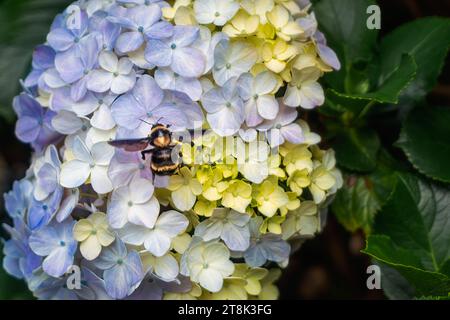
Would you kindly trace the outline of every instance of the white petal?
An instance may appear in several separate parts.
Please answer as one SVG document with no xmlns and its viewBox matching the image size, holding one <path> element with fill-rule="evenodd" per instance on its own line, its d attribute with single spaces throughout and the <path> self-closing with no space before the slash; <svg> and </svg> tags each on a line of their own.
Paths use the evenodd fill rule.
<svg viewBox="0 0 450 320">
<path fill-rule="evenodd" d="M 101 70 L 94 70 L 90 75 L 88 80 L 87 83 L 87 88 L 92 91 L 95 92 L 100 93 L 107 92 L 111 87 L 114 77 L 113 73 Z"/>
<path fill-rule="evenodd" d="M 290 107 L 296 107 L 300 106 L 301 102 L 301 94 L 300 90 L 296 87 L 292 86 L 288 86 L 284 97 L 283 100 L 286 105 Z"/>
<path fill-rule="evenodd" d="M 146 203 L 137 205 L 133 205 L 129 210 L 128 217 L 128 221 L 134 224 L 144 226 L 148 228 L 152 228 L 154 227 L 160 211 L 160 206 L 158 200 L 154 197 Z"/>
<path fill-rule="evenodd" d="M 281 129 L 281 133 L 284 138 L 288 141 L 294 144 L 299 144 L 304 142 L 305 138 L 304 138 L 302 129 L 298 124 L 294 123 L 289 125 L 282 128 Z"/>
<path fill-rule="evenodd" d="M 199 275 L 199 282 L 201 286 L 211 292 L 218 292 L 222 289 L 223 283 L 223 279 L 222 275 L 218 271 L 211 269 L 203 269 Z"/>
<path fill-rule="evenodd" d="M 90 173 L 90 166 L 88 163 L 78 160 L 73 160 L 63 164 L 61 168 L 60 181 L 61 185 L 66 188 L 75 188 L 80 186 L 84 184 L 89 177 Z"/>
<path fill-rule="evenodd" d="M 241 126 L 244 121 L 244 118 L 242 112 L 237 112 L 231 108 L 225 107 L 220 111 L 216 113 L 210 114 L 207 115 L 207 119 L 209 123 L 215 132 L 222 136 L 230 136 L 238 132 Z"/>
<path fill-rule="evenodd" d="M 301 91 L 302 100 L 301 101 L 300 106 L 305 109 L 312 109 L 319 106 L 323 105 L 323 104 L 325 100 L 324 93 L 323 89 L 319 83 L 315 82 L 314 83 L 303 85 Z"/>
<path fill-rule="evenodd" d="M 95 164 L 103 166 L 108 166 L 111 160 L 114 155 L 114 148 L 107 143 L 105 142 L 99 142 L 101 143 L 97 143 L 92 146 L 92 156 Z"/>
<path fill-rule="evenodd" d="M 131 245 L 138 246 L 143 245 L 149 231 L 146 227 L 130 224 L 126 224 L 124 227 L 117 231 L 119 236 L 122 241 L 126 243 Z"/>
<path fill-rule="evenodd" d="M 110 130 L 114 128 L 116 124 L 112 116 L 111 111 L 109 107 L 103 104 L 102 104 L 98 110 L 96 111 L 91 119 L 91 125 L 96 128 L 102 130 Z"/>
<path fill-rule="evenodd" d="M 171 238 L 166 235 L 162 232 L 157 232 L 159 231 L 155 230 L 148 233 L 145 241 L 144 244 L 145 247 L 149 252 L 158 257 L 160 257 L 164 255 L 169 251 L 171 244 Z"/>
<path fill-rule="evenodd" d="M 162 213 L 156 224 L 156 229 L 164 231 L 164 233 L 170 236 L 170 237 L 174 237 L 184 232 L 188 226 L 189 222 L 187 218 L 182 214 L 176 211 L 173 210 Z"/>
<path fill-rule="evenodd" d="M 198 225 L 195 229 L 195 236 L 199 236 L 200 237 L 205 241 L 209 241 L 220 238 L 221 234 L 222 234 L 223 224 L 221 221 L 219 221 L 211 219 L 207 219 Z"/>
<path fill-rule="evenodd" d="M 113 79 L 112 83 L 111 84 L 111 92 L 118 95 L 123 94 L 131 90 L 134 86 L 136 82 L 136 75 L 134 71 L 129 74 L 131 75 L 123 76 L 119 76 Z"/>
<path fill-rule="evenodd" d="M 167 254 L 163 256 L 154 260 L 156 260 L 154 266 L 154 272 L 162 279 L 168 282 L 173 280 L 177 277 L 179 272 L 179 268 L 177 260 L 170 254 Z"/>
<path fill-rule="evenodd" d="M 254 127 L 262 123 L 264 120 L 259 114 L 256 102 L 255 103 L 254 99 L 250 99 L 245 105 L 245 109 L 246 123 L 248 127 Z"/>
<path fill-rule="evenodd" d="M 277 80 L 273 74 L 272 72 L 268 71 L 260 73 L 256 76 L 254 84 L 254 91 L 255 93 L 260 95 L 264 95 L 272 93 L 272 91 L 274 91 L 278 84 Z"/>
<path fill-rule="evenodd" d="M 108 168 L 109 167 L 105 166 L 96 165 L 92 170 L 91 179 L 91 183 L 93 188 L 97 193 L 102 194 L 106 194 L 112 191 L 113 190 L 113 186 L 107 174 Z"/>
<path fill-rule="evenodd" d="M 250 233 L 248 227 L 239 227 L 231 223 L 224 224 L 224 226 L 221 239 L 222 238 L 230 250 L 243 252 L 249 247 L 250 243 Z"/>
<path fill-rule="evenodd" d="M 206 0 L 198 0 L 194 2 L 194 9 L 196 20 L 201 24 L 209 24 L 213 22 L 215 17 L 214 16 L 215 11 L 216 13 L 215 2 L 216 1 Z"/>
<path fill-rule="evenodd" d="M 83 121 L 75 113 L 63 110 L 62 109 L 52 120 L 52 125 L 57 132 L 67 135 L 73 134 L 80 130 L 83 125 Z"/>
<path fill-rule="evenodd" d="M 131 60 L 127 58 L 121 58 L 119 62 L 117 71 L 121 74 L 124 75 L 129 75 L 131 72 L 133 68 L 133 64 Z"/>
<path fill-rule="evenodd" d="M 128 220 L 128 213 L 129 209 L 128 204 L 129 198 L 128 187 L 122 187 L 115 190 L 112 194 L 110 202 L 108 206 L 107 214 L 109 223 L 112 228 L 118 229 L 124 227 Z"/>
<path fill-rule="evenodd" d="M 172 63 L 171 68 L 172 66 L 173 71 L 185 77 L 198 77 L 202 75 L 205 69 L 206 65 L 206 57 L 198 50 L 194 48 L 182 48 L 174 51 Z"/>
<path fill-rule="evenodd" d="M 104 51 L 100 54 L 99 59 L 99 63 L 102 68 L 110 73 L 114 73 L 114 72 L 118 71 L 118 65 L 119 61 L 118 58 L 113 52 L 109 51 Z"/>
<path fill-rule="evenodd" d="M 91 154 L 84 142 L 83 142 L 79 136 L 77 136 L 73 142 L 72 151 L 76 159 L 84 162 L 89 164 L 93 164 L 94 163 L 94 159 L 93 159 Z"/>
<path fill-rule="evenodd" d="M 130 185 L 130 189 L 131 199 L 135 204 L 141 204 L 145 203 L 150 200 L 151 196 L 152 198 L 154 191 L 154 187 L 150 180 L 144 179 L 137 179 L 133 181 L 132 181 Z"/>
<path fill-rule="evenodd" d="M 247 100 L 251 99 L 254 94 L 253 89 L 253 76 L 249 73 L 245 73 L 239 77 L 238 84 L 239 89 L 239 93 L 242 99 Z"/>
<path fill-rule="evenodd" d="M 270 120 L 271 120 L 275 119 L 278 114 L 279 109 L 279 105 L 275 97 L 273 96 L 266 95 L 264 96 L 260 96 L 256 102 L 259 115 L 265 119 Z"/>
</svg>

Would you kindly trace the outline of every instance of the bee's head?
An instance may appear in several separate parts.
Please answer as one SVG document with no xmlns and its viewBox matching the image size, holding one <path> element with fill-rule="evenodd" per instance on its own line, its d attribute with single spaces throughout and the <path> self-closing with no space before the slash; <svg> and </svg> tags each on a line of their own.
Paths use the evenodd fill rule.
<svg viewBox="0 0 450 320">
<path fill-rule="evenodd" d="M 172 134 L 168 126 L 161 124 L 156 124 L 152 129 L 150 136 L 151 144 L 159 148 L 163 148 L 167 147 L 171 144 L 172 140 Z"/>
<path fill-rule="evenodd" d="M 159 128 L 169 129 L 172 126 L 170 125 L 166 125 L 158 122 L 152 126 L 152 130 Z"/>
</svg>

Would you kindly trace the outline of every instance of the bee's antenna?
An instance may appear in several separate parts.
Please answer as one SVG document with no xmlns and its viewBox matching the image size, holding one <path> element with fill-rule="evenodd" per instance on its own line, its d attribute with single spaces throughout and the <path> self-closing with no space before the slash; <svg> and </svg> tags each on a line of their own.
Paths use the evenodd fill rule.
<svg viewBox="0 0 450 320">
<path fill-rule="evenodd" d="M 139 119 L 140 121 L 147 124 L 151 126 L 154 126 L 152 124 L 142 119 Z"/>
</svg>

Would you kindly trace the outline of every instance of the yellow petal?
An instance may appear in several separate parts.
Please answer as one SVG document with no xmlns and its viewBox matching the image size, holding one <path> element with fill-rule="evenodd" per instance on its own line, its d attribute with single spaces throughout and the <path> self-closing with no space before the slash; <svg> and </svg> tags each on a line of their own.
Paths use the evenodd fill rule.
<svg viewBox="0 0 450 320">
<path fill-rule="evenodd" d="M 179 189 L 184 183 L 184 179 L 182 176 L 178 175 L 171 175 L 169 179 L 169 183 L 167 188 L 171 191 L 174 191 Z"/>
<path fill-rule="evenodd" d="M 301 34 L 305 32 L 303 30 L 296 22 L 292 21 L 290 22 L 289 22 L 283 27 L 282 31 L 283 33 L 292 37 L 296 37 L 301 35 Z"/>
<path fill-rule="evenodd" d="M 182 254 L 186 251 L 189 246 L 191 242 L 191 237 L 188 233 L 184 233 L 184 234 L 178 236 L 172 239 L 172 244 L 173 248 L 177 253 Z"/>
<path fill-rule="evenodd" d="M 91 236 L 81 243 L 80 248 L 81 253 L 86 260 L 91 261 L 95 259 L 99 256 L 102 249 L 102 247 L 98 241 L 96 236 Z"/>
<path fill-rule="evenodd" d="M 267 17 L 269 21 L 276 29 L 278 28 L 282 28 L 288 23 L 289 19 L 289 12 L 283 7 L 278 5 L 274 7 L 274 8 L 271 12 L 267 13 Z"/>
<path fill-rule="evenodd" d="M 281 72 L 285 69 L 286 65 L 286 63 L 278 60 L 273 59 L 265 63 L 268 69 L 276 73 L 280 73 Z"/>
<path fill-rule="evenodd" d="M 194 179 L 193 178 L 190 182 L 190 187 L 192 191 L 193 194 L 197 196 L 201 194 L 202 194 L 203 188 L 201 184 L 198 180 Z"/>
<path fill-rule="evenodd" d="M 204 199 L 201 199 L 195 204 L 194 211 L 197 215 L 208 217 L 212 216 L 213 213 L 215 208 L 217 207 L 217 205 L 215 201 L 208 201 Z"/>
<path fill-rule="evenodd" d="M 73 234 L 75 240 L 79 242 L 85 241 L 91 234 L 94 228 L 92 224 L 89 220 L 85 219 L 78 221 L 74 227 Z"/>
<path fill-rule="evenodd" d="M 259 295 L 261 292 L 262 288 L 260 283 L 261 282 L 256 279 L 253 278 L 247 279 L 247 284 L 245 287 L 245 288 L 250 295 Z"/>
<path fill-rule="evenodd" d="M 331 174 L 327 172 L 323 172 L 322 174 L 314 179 L 315 184 L 319 187 L 324 190 L 328 190 L 332 188 L 335 185 L 336 181 L 335 177 Z"/>
<path fill-rule="evenodd" d="M 183 211 L 187 211 L 191 209 L 194 205 L 196 201 L 196 197 L 192 192 L 189 186 L 182 186 L 182 187 L 172 193 L 171 197 L 174 204 L 179 210 Z"/>
<path fill-rule="evenodd" d="M 97 238 L 100 244 L 105 247 L 109 246 L 113 241 L 114 243 L 115 238 L 114 234 L 110 231 L 106 229 L 99 229 L 97 232 Z"/>
<path fill-rule="evenodd" d="M 318 204 L 324 201 L 326 195 L 325 192 L 314 184 L 309 185 L 309 189 L 313 197 L 315 203 Z"/>
<path fill-rule="evenodd" d="M 102 226 L 107 226 L 108 224 L 106 214 L 100 212 L 96 212 L 92 214 L 91 214 L 88 219 L 92 222 L 93 225 L 97 227 Z"/>
</svg>

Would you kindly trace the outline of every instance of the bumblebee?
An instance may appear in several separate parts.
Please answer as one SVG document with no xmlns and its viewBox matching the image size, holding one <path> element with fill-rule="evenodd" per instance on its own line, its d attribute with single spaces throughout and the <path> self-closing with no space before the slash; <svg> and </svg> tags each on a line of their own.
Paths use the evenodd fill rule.
<svg viewBox="0 0 450 320">
<path fill-rule="evenodd" d="M 154 174 L 165 176 L 171 175 L 177 172 L 181 166 L 182 162 L 180 157 L 175 148 L 181 146 L 181 141 L 174 140 L 169 126 L 158 123 L 153 125 L 150 133 L 148 137 L 140 139 L 118 140 L 108 142 L 111 145 L 129 152 L 136 152 L 141 151 L 142 159 L 146 160 L 149 154 L 151 157 L 150 167 Z M 175 154 L 177 157 L 176 161 L 172 158 Z M 151 149 L 147 149 L 150 145 Z"/>
</svg>

